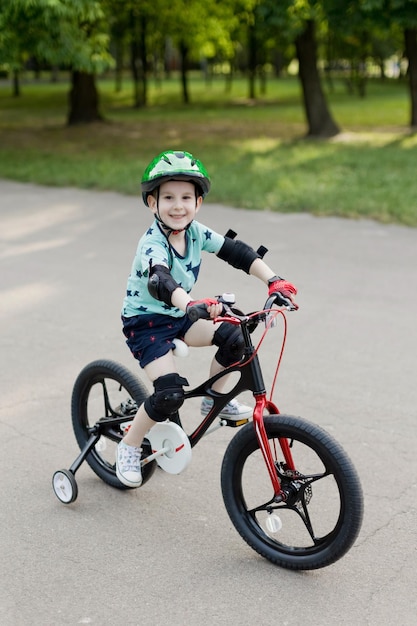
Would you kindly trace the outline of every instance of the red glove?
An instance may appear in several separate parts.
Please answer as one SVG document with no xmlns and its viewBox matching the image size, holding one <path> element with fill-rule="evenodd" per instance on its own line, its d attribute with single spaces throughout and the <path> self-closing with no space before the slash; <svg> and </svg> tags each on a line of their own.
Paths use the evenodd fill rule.
<svg viewBox="0 0 417 626">
<path fill-rule="evenodd" d="M 200 305 L 204 305 L 207 307 L 209 306 L 218 304 L 218 300 L 214 298 L 204 298 L 206 299 L 196 300 L 197 301 L 192 300 L 187 304 L 187 308 L 191 306 Z"/>
<path fill-rule="evenodd" d="M 274 277 L 268 281 L 268 294 L 271 295 L 278 292 L 282 294 L 286 298 L 292 299 L 292 296 L 297 294 L 297 290 L 295 286 L 289 282 L 283 279 L 278 277 Z"/>
<path fill-rule="evenodd" d="M 295 286 L 291 283 L 279 277 L 275 276 L 268 281 L 268 293 L 270 297 L 273 294 L 278 294 L 287 300 L 291 302 L 291 309 L 296 310 L 300 307 L 294 302 L 293 297 L 297 294 L 297 290 Z M 277 303 L 280 307 L 283 305 L 285 301 L 278 300 Z"/>
<path fill-rule="evenodd" d="M 218 304 L 218 300 L 213 298 L 200 299 L 202 300 L 193 301 L 193 300 L 188 303 L 186 307 L 186 313 L 191 321 L 195 322 L 198 319 L 210 319 L 210 314 L 207 310 L 209 306 Z"/>
</svg>

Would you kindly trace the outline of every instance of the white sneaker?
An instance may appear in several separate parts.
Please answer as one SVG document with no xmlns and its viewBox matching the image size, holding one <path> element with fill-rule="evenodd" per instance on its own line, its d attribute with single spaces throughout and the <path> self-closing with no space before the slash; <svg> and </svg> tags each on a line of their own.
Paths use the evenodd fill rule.
<svg viewBox="0 0 417 626">
<path fill-rule="evenodd" d="M 253 414 L 253 408 L 246 405 L 241 404 L 235 399 L 233 399 L 223 407 L 222 411 L 219 413 L 218 417 L 221 419 L 226 419 L 233 420 L 237 421 L 251 418 Z M 201 414 L 204 416 L 208 414 L 211 409 L 213 405 L 213 400 L 210 398 L 204 397 L 201 406 Z"/>
<path fill-rule="evenodd" d="M 142 448 L 128 445 L 122 440 L 118 445 L 116 451 L 116 475 L 120 482 L 126 486 L 134 488 L 138 487 L 142 484 L 141 459 Z"/>
</svg>

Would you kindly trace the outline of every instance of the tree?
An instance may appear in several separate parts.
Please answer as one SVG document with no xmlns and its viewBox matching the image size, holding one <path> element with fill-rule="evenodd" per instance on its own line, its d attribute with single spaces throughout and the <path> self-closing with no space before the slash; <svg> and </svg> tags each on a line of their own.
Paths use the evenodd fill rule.
<svg viewBox="0 0 417 626">
<path fill-rule="evenodd" d="M 71 67 L 71 89 L 69 95 L 69 111 L 67 120 L 69 125 L 98 121 L 102 119 L 99 106 L 99 97 L 96 86 L 96 74 L 114 64 L 108 48 L 109 44 L 108 23 L 102 4 L 99 0 L 55 0 L 51 2 L 47 0 L 37 0 L 44 8 L 49 35 L 46 41 L 43 51 L 43 58 L 53 64 L 62 64 Z"/>
<path fill-rule="evenodd" d="M 70 68 L 72 73 L 71 90 L 69 96 L 68 124 L 73 124 L 100 120 L 99 101 L 95 83 L 95 74 L 111 65 L 113 61 L 108 49 L 109 38 L 107 24 L 101 4 L 98 0 L 1 0 L 0 25 L 0 51 L 17 76 L 24 67 L 28 58 L 32 56 L 41 61 Z M 17 83 L 15 78 L 15 92 Z"/>
<path fill-rule="evenodd" d="M 304 105 L 308 123 L 308 136 L 330 137 L 340 133 L 339 128 L 335 122 L 328 108 L 322 87 L 317 65 L 317 54 L 315 34 L 315 22 L 312 19 L 306 20 L 304 30 L 296 37 L 295 41 L 297 56 L 299 63 L 299 75 L 302 86 Z"/>
<path fill-rule="evenodd" d="M 367 73 L 367 61 L 372 52 L 372 34 L 373 24 L 368 13 L 363 8 L 364 0 L 342 0 L 336 3 L 332 0 L 323 0 L 323 10 L 328 21 L 329 36 L 333 39 L 333 53 L 336 59 L 349 62 L 347 69 L 349 76 L 345 79 L 349 93 L 357 93 L 362 97 L 366 95 Z"/>
<path fill-rule="evenodd" d="M 235 0 L 231 13 L 234 21 L 230 21 L 231 26 L 230 31 L 232 40 L 235 44 L 232 49 L 236 52 L 239 45 L 244 49 L 243 54 L 246 63 L 240 65 L 248 75 L 248 98 L 254 100 L 257 94 L 256 85 L 257 78 L 260 78 L 261 92 L 266 93 L 266 77 L 265 66 L 267 62 L 274 60 L 268 58 L 268 53 L 277 47 L 276 41 L 277 31 L 275 27 L 275 15 L 277 8 L 276 3 L 269 0 Z"/>
<path fill-rule="evenodd" d="M 213 55 L 218 45 L 225 50 L 230 40 L 228 32 L 229 27 L 234 18 L 233 16 L 234 0 L 226 0 L 220 3 L 216 0 L 171 0 L 169 7 L 165 7 L 163 15 L 166 36 L 169 35 L 180 54 L 180 78 L 182 90 L 183 102 L 187 104 L 190 100 L 188 81 L 188 73 L 191 62 L 200 63 L 203 57 L 207 57 L 210 48 Z"/>
<path fill-rule="evenodd" d="M 408 73 L 411 109 L 410 122 L 411 127 L 417 127 L 417 0 L 339 0 L 337 4 L 332 0 L 323 0 L 327 14 L 333 24 L 339 24 L 338 32 L 344 31 L 350 33 L 363 29 L 366 23 L 366 31 L 369 39 L 380 30 L 384 31 L 388 39 L 394 31 L 401 29 L 403 33 L 403 39 L 404 53 L 408 61 Z M 350 20 L 345 20 L 348 15 Z"/>
<path fill-rule="evenodd" d="M 408 71 L 411 105 L 410 126 L 417 128 L 417 28 L 404 28 L 405 49 L 405 53 L 408 59 L 409 64 Z"/>
<path fill-rule="evenodd" d="M 163 12 L 163 7 L 160 0 L 143 0 L 139 3 L 135 0 L 102 0 L 110 26 L 110 30 L 116 49 L 117 72 L 119 85 L 123 60 L 122 50 L 126 48 L 129 52 L 129 65 L 133 81 L 134 97 L 134 107 L 138 108 L 146 105 L 148 97 L 148 82 L 150 51 L 157 47 L 158 31 L 163 26 L 164 20 L 161 16 Z"/>
<path fill-rule="evenodd" d="M 130 53 L 131 69 L 134 87 L 134 107 L 138 107 L 146 105 L 147 101 L 148 85 L 148 64 L 147 41 L 147 29 L 148 21 L 146 13 L 143 10 L 142 6 L 138 6 L 138 12 L 134 6 L 129 10 Z"/>
<path fill-rule="evenodd" d="M 2 63 L 9 67 L 12 74 L 13 95 L 17 97 L 21 95 L 20 82 L 20 76 L 30 57 L 41 55 L 40 45 L 46 34 L 42 7 L 35 3 L 21 0 L 0 0 L 0 56 Z"/>
<path fill-rule="evenodd" d="M 397 24 L 403 28 L 405 55 L 408 60 L 408 72 L 410 99 L 410 127 L 417 128 L 417 0 L 388 0 L 388 6 L 389 16 L 393 22 Z"/>
<path fill-rule="evenodd" d="M 340 131 L 330 112 L 322 86 L 318 68 L 318 60 L 316 30 L 317 23 L 325 22 L 321 0 L 283 0 L 279 5 L 272 0 L 263 0 L 263 2 L 269 2 L 271 11 L 275 11 L 275 22 L 280 33 L 285 33 L 285 37 L 294 40 L 299 68 L 299 76 L 303 97 L 303 101 L 308 127 L 307 137 L 330 137 L 339 133 Z"/>
</svg>

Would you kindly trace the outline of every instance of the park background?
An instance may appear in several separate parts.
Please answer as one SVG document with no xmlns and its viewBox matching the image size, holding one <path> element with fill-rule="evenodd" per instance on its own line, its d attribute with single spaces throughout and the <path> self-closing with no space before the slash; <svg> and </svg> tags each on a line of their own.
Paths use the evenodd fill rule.
<svg viewBox="0 0 417 626">
<path fill-rule="evenodd" d="M 141 171 L 155 154 L 166 149 L 186 149 L 202 159 L 214 181 L 209 200 L 240 208 L 369 218 L 415 226 L 417 222 L 416 136 L 417 116 L 417 0 L 319 0 L 288 0 L 278 3 L 268 0 L 185 0 L 132 2 L 116 0 L 2 0 L 0 16 L 0 177 L 19 181 L 117 191 L 138 195 Z"/>
</svg>

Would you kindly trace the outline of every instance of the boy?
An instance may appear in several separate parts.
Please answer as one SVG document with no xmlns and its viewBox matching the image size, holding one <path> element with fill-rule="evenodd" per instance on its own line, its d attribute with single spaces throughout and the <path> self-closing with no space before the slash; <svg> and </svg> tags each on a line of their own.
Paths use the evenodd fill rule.
<svg viewBox="0 0 417 626">
<path fill-rule="evenodd" d="M 174 414 L 182 404 L 183 386 L 189 383 L 177 373 L 172 351 L 175 346 L 173 339 L 180 338 L 189 346 L 217 345 L 218 349 L 211 365 L 209 376 L 213 376 L 241 358 L 243 345 L 240 329 L 226 323 L 215 323 L 202 320 L 192 323 L 187 316 L 187 307 L 193 303 L 190 292 L 198 277 L 202 250 L 213 253 L 233 266 L 255 276 L 268 285 L 269 293 L 279 292 L 292 301 L 297 291 L 292 284 L 276 276 L 253 249 L 243 242 L 222 236 L 198 222 L 195 218 L 210 187 L 210 180 L 204 165 L 187 152 L 167 151 L 157 156 L 147 167 L 142 178 L 142 198 L 154 215 L 154 222 L 140 240 L 129 278 L 122 313 L 123 330 L 129 347 L 154 386 L 154 392 L 139 408 L 130 428 L 116 450 L 116 473 L 122 483 L 130 487 L 139 487 L 142 481 L 141 468 L 141 444 L 146 434 L 156 421 L 164 421 Z M 235 401 L 226 405 L 221 414 L 229 419 L 241 419 L 252 415 L 252 409 Z M 221 315 L 222 305 L 212 298 L 199 301 L 205 304 L 212 320 Z M 204 399 L 201 407 L 202 415 L 207 414 L 211 408 L 209 399 Z M 223 377 L 212 386 L 219 393 L 226 382 Z"/>
</svg>

